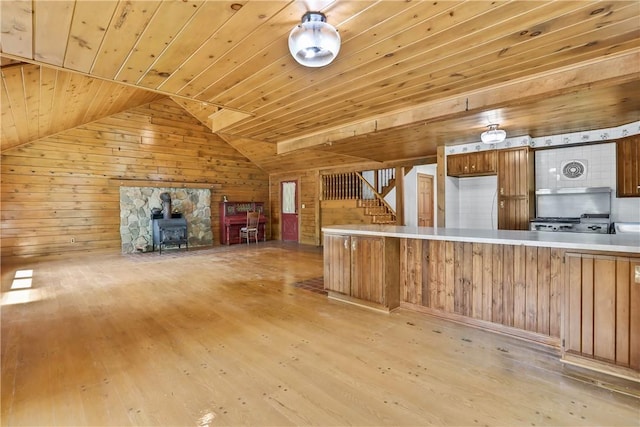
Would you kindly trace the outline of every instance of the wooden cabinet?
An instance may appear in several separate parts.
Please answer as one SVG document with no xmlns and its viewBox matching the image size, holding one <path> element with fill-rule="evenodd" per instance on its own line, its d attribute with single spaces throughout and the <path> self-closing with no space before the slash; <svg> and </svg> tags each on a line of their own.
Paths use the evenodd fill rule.
<svg viewBox="0 0 640 427">
<path fill-rule="evenodd" d="M 566 260 L 565 301 L 565 327 L 562 339 L 564 352 L 638 370 L 640 365 L 640 258 L 634 258 L 580 254 L 567 254 Z"/>
<path fill-rule="evenodd" d="M 355 298 L 380 304 L 385 305 L 386 296 L 386 272 L 384 267 L 387 260 L 384 260 L 386 238 L 351 236 L 351 243 L 352 252 L 351 257 L 352 262 L 351 279 L 351 295 Z"/>
<path fill-rule="evenodd" d="M 489 175 L 498 174 L 498 229 L 529 230 L 529 220 L 533 218 L 535 209 L 534 202 L 534 174 L 533 155 L 526 146 L 512 149 L 483 151 L 447 156 L 447 176 L 465 177 Z"/>
<path fill-rule="evenodd" d="M 617 157 L 617 197 L 640 197 L 640 135 L 634 135 L 617 141 L 616 149 Z"/>
<path fill-rule="evenodd" d="M 447 156 L 447 175 L 459 177 L 472 176 L 492 175 L 496 173 L 496 150 L 490 150 L 486 151 L 467 153 Z"/>
<path fill-rule="evenodd" d="M 534 176 L 533 155 L 527 147 L 502 150 L 497 151 L 498 199 L 498 228 L 512 230 L 529 230 L 529 221 L 534 215 L 535 208 L 533 199 L 534 191 Z"/>
<path fill-rule="evenodd" d="M 329 291 L 337 292 L 343 294 L 350 295 L 351 291 L 351 243 L 349 235 L 333 235 L 325 234 L 323 250 L 324 252 L 324 288 Z"/>
<path fill-rule="evenodd" d="M 330 293 L 330 297 L 355 302 L 365 302 L 377 307 L 389 310 L 399 307 L 399 240 L 394 238 L 324 234 L 324 267 L 325 287 Z"/>
</svg>

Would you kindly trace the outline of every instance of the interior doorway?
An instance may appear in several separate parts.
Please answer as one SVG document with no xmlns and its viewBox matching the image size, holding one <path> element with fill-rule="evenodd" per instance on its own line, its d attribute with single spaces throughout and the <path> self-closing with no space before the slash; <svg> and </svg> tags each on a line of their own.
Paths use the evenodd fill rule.
<svg viewBox="0 0 640 427">
<path fill-rule="evenodd" d="M 282 241 L 299 241 L 298 218 L 298 206 L 297 185 L 297 181 L 283 181 L 281 184 L 281 219 Z"/>
<path fill-rule="evenodd" d="M 434 227 L 434 222 L 433 207 L 434 203 L 433 196 L 433 176 L 431 175 L 423 174 L 417 173 L 418 213 L 417 211 L 418 221 L 417 225 L 425 227 Z"/>
</svg>

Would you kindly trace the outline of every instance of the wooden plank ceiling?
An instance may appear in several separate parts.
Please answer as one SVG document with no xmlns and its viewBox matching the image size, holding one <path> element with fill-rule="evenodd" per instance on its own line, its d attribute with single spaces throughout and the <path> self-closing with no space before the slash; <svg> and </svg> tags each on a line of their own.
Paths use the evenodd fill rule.
<svg viewBox="0 0 640 427">
<path fill-rule="evenodd" d="M 1 49 L 2 61 L 2 151 L 168 95 L 268 173 L 360 163 L 430 158 L 439 145 L 474 142 L 489 123 L 498 122 L 511 136 L 528 135 L 532 137 L 617 126 L 640 119 L 640 1 L 346 1 L 316 0 L 304 1 L 61 1 L 3 0 L 0 4 L 2 19 Z M 305 68 L 296 63 L 287 50 L 287 35 L 308 9 L 322 11 L 342 35 L 341 52 L 333 63 L 323 68 Z"/>
</svg>

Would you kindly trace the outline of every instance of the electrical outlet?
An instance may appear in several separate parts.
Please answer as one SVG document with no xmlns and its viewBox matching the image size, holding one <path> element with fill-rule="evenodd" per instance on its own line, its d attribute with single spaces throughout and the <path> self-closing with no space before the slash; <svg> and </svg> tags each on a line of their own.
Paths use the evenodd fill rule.
<svg viewBox="0 0 640 427">
<path fill-rule="evenodd" d="M 635 275 L 634 280 L 635 278 L 635 283 L 640 284 L 640 266 L 635 266 Z"/>
<path fill-rule="evenodd" d="M 71 243 L 75 243 L 75 238 L 73 237 L 71 237 L 70 241 Z"/>
</svg>

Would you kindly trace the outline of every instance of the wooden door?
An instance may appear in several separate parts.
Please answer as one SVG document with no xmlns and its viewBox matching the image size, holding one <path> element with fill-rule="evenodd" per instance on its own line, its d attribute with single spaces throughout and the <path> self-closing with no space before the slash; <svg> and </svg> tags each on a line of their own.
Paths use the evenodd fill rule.
<svg viewBox="0 0 640 427">
<path fill-rule="evenodd" d="M 528 198 L 520 196 L 518 197 L 510 197 L 500 198 L 498 210 L 498 229 L 505 230 L 527 230 L 529 225 L 529 207 Z"/>
<path fill-rule="evenodd" d="M 298 206 L 297 185 L 297 181 L 283 181 L 281 184 L 281 209 L 282 231 L 282 241 L 298 241 Z"/>
<path fill-rule="evenodd" d="M 337 235 L 324 235 L 324 288 L 327 290 L 349 295 L 351 288 L 351 242 L 349 236 Z"/>
<path fill-rule="evenodd" d="M 498 181 L 498 229 L 528 230 L 529 221 L 533 215 L 534 204 L 532 199 L 533 193 L 533 158 L 527 147 L 498 151 L 497 167 Z"/>
<path fill-rule="evenodd" d="M 498 150 L 498 174 L 499 196 L 507 197 L 518 196 L 527 196 L 529 190 L 528 157 L 529 153 L 527 148 L 516 148 L 518 149 Z"/>
<path fill-rule="evenodd" d="M 351 277 L 351 295 L 356 298 L 380 304 L 384 303 L 384 267 L 385 263 L 384 256 L 384 239 L 376 237 L 351 236 L 351 258 L 352 262 Z"/>
<path fill-rule="evenodd" d="M 635 135 L 618 141 L 616 146 L 617 160 L 617 197 L 640 197 L 640 135 Z"/>
<path fill-rule="evenodd" d="M 433 213 L 433 176 L 419 173 L 417 174 L 418 182 L 417 189 L 418 187 L 418 226 L 433 227 L 434 222 Z"/>
</svg>

